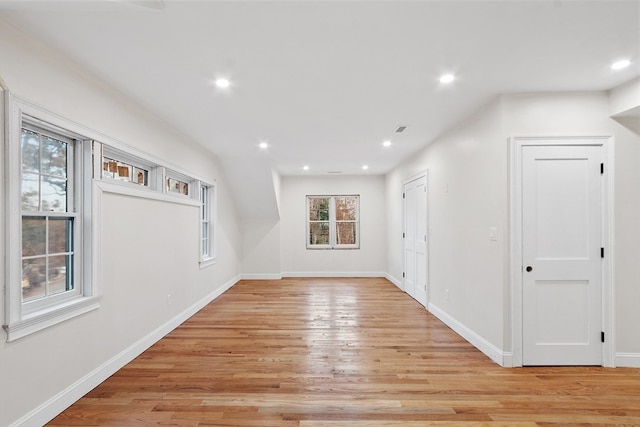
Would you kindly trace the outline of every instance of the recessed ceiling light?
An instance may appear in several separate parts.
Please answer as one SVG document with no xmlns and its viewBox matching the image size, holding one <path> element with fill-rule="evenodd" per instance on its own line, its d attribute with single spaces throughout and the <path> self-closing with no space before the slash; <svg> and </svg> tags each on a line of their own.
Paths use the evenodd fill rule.
<svg viewBox="0 0 640 427">
<path fill-rule="evenodd" d="M 304 165 L 303 168 L 303 170 L 307 171 L 309 170 L 309 166 L 308 165 Z"/>
<path fill-rule="evenodd" d="M 454 81 L 455 80 L 455 76 L 452 74 L 444 74 L 446 75 L 442 75 L 439 80 L 442 83 L 450 83 Z"/>
<path fill-rule="evenodd" d="M 219 78 L 215 80 L 215 85 L 220 88 L 228 88 L 230 85 L 230 81 L 226 79 L 222 78 Z"/>
<path fill-rule="evenodd" d="M 268 143 L 263 141 L 259 143 L 259 148 L 264 149 L 268 148 L 269 146 L 269 144 Z"/>
<path fill-rule="evenodd" d="M 614 70 L 619 70 L 627 67 L 632 63 L 630 62 L 632 61 L 624 59 L 626 60 L 621 60 L 616 62 L 611 65 L 611 69 Z"/>
<path fill-rule="evenodd" d="M 368 164 L 367 166 L 366 164 L 362 166 L 363 171 L 364 170 L 367 170 L 368 168 Z"/>
<path fill-rule="evenodd" d="M 387 147 L 391 146 L 391 141 L 387 140 L 385 141 L 384 141 L 382 145 L 385 147 Z"/>
</svg>

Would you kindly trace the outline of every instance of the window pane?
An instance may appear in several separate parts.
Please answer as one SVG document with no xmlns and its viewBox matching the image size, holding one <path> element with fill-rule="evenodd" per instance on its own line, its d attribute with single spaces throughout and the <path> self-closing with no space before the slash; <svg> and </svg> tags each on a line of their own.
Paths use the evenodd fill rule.
<svg viewBox="0 0 640 427">
<path fill-rule="evenodd" d="M 357 199 L 354 197 L 335 197 L 336 211 L 336 220 L 356 220 L 356 204 Z"/>
<path fill-rule="evenodd" d="M 37 259 L 23 260 L 22 265 L 22 296 L 23 302 L 26 302 L 46 296 L 46 287 L 44 287 L 46 275 L 45 258 L 39 258 Z"/>
<path fill-rule="evenodd" d="M 24 172 L 28 171 L 38 173 L 40 164 L 40 150 L 39 135 L 35 133 L 22 129 L 22 149 L 21 153 L 22 161 L 22 171 Z"/>
<path fill-rule="evenodd" d="M 22 173 L 21 194 L 21 204 L 22 210 L 31 211 L 39 211 L 39 175 L 32 173 Z"/>
<path fill-rule="evenodd" d="M 167 192 L 180 193 L 185 195 L 189 195 L 189 184 L 180 180 L 172 178 L 167 178 Z"/>
<path fill-rule="evenodd" d="M 47 137 L 43 137 L 42 148 L 42 168 L 41 173 L 47 175 L 53 175 L 58 177 L 67 178 L 67 144 L 63 142 Z"/>
<path fill-rule="evenodd" d="M 329 221 L 329 208 L 330 204 L 329 202 L 330 198 L 309 198 L 309 220 L 314 221 Z"/>
<path fill-rule="evenodd" d="M 42 211 L 50 211 L 63 212 L 67 211 L 67 180 L 63 178 L 58 178 L 46 176 L 42 176 Z"/>
<path fill-rule="evenodd" d="M 24 257 L 40 255 L 45 255 L 46 241 L 46 223 L 44 218 L 34 217 L 23 217 L 22 222 L 22 256 Z"/>
<path fill-rule="evenodd" d="M 48 285 L 48 295 L 52 295 L 64 292 L 73 289 L 72 277 L 73 265 L 73 255 L 64 255 L 62 256 L 53 256 L 49 258 Z"/>
<path fill-rule="evenodd" d="M 329 245 L 329 222 L 319 222 L 317 223 L 310 223 L 310 230 L 309 243 L 312 245 Z"/>
<path fill-rule="evenodd" d="M 148 171 L 144 169 L 133 167 L 133 170 L 132 181 L 140 185 L 147 186 L 148 184 Z"/>
<path fill-rule="evenodd" d="M 73 252 L 73 218 L 50 218 L 48 223 L 49 227 L 49 254 L 56 254 L 60 253 Z"/>
<path fill-rule="evenodd" d="M 356 223 L 352 222 L 340 222 L 336 224 L 336 239 L 338 245 L 351 245 L 356 244 Z"/>
</svg>

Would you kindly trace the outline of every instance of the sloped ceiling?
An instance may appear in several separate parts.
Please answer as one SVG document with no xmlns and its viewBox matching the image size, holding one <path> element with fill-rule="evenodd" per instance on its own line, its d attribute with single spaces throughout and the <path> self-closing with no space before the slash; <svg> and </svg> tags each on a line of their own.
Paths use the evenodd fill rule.
<svg viewBox="0 0 640 427">
<path fill-rule="evenodd" d="M 347 174 L 385 174 L 500 93 L 551 91 L 608 90 L 640 74 L 640 9 L 638 1 L 349 1 L 92 1 L 0 1 L 0 17 L 46 43 L 147 108 L 217 155 L 233 185 L 243 218 L 271 218 L 278 217 L 271 172 L 272 168 L 282 175 L 342 173 Z M 614 73 L 609 64 L 621 58 L 631 58 L 632 66 Z M 212 82 L 219 77 L 229 78 L 231 86 L 225 89 L 216 88 Z M 444 73 L 453 73 L 457 80 L 446 86 L 437 80 Z M 399 125 L 409 125 L 402 135 L 392 132 Z M 270 143 L 266 151 L 256 147 L 261 140 Z M 385 149 L 381 143 L 388 138 L 393 144 Z"/>
</svg>

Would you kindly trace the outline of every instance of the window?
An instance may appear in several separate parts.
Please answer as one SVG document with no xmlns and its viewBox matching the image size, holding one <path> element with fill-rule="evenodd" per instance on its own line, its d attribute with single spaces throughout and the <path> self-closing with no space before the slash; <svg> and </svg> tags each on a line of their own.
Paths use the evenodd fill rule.
<svg viewBox="0 0 640 427">
<path fill-rule="evenodd" d="M 186 196 L 191 196 L 191 183 L 192 179 L 186 176 L 170 170 L 166 170 L 165 177 L 165 189 L 166 193 L 173 194 L 178 194 Z M 196 192 L 197 195 L 197 189 Z"/>
<path fill-rule="evenodd" d="M 74 240 L 75 231 L 80 220 L 74 206 L 74 141 L 54 133 L 46 134 L 26 124 L 21 130 L 21 199 L 22 249 L 21 253 L 22 277 L 21 283 L 22 293 L 22 302 L 28 307 L 30 302 L 39 303 L 55 295 L 77 291 L 74 281 L 75 272 L 76 244 Z"/>
<path fill-rule="evenodd" d="M 120 180 L 144 186 L 149 186 L 149 170 L 139 167 L 104 156 L 103 159 L 103 176 L 106 177 Z"/>
<path fill-rule="evenodd" d="M 91 230 L 91 141 L 65 126 L 76 126 L 28 104 L 10 97 L 10 115 L 7 125 L 8 131 L 6 165 L 7 197 L 6 203 L 8 220 L 6 250 L 7 279 L 5 283 L 6 304 L 4 328 L 10 341 L 21 337 L 97 307 L 97 287 L 92 280 L 92 269 L 90 257 L 92 241 Z"/>
<path fill-rule="evenodd" d="M 200 186 L 200 204 L 201 220 L 200 253 L 200 260 L 201 266 L 208 265 L 214 261 L 213 228 L 213 222 L 214 190 L 214 186 L 201 183 Z"/>
<path fill-rule="evenodd" d="M 94 151 L 98 158 L 102 154 L 102 158 L 101 177 L 142 187 L 154 189 L 155 183 L 155 179 L 157 166 L 146 160 L 104 144 L 95 142 L 94 145 Z M 97 157 L 96 162 L 101 163 Z"/>
<path fill-rule="evenodd" d="M 339 196 L 307 196 L 307 240 L 306 245 L 308 249 L 344 249 L 359 248 L 359 196 L 355 195 Z"/>
</svg>

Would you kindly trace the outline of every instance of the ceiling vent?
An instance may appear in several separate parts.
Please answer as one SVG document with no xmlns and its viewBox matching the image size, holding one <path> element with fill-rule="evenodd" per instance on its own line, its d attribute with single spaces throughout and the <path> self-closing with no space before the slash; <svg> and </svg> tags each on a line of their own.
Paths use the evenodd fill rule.
<svg viewBox="0 0 640 427">
<path fill-rule="evenodd" d="M 341 171 L 328 171 L 328 174 L 340 174 L 343 172 Z"/>
<path fill-rule="evenodd" d="M 399 125 L 394 131 L 394 133 L 401 133 L 405 131 L 407 127 L 406 125 Z"/>
</svg>

